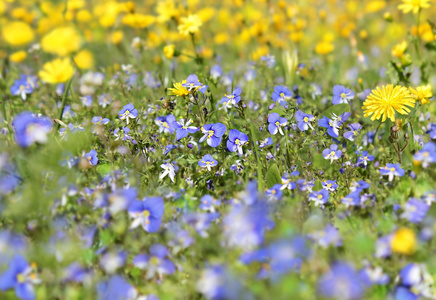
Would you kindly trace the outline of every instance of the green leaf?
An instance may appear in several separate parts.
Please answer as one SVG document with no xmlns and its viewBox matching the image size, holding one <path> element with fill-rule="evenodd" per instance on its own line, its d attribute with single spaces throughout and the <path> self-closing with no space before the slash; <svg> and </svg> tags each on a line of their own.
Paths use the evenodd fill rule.
<svg viewBox="0 0 436 300">
<path fill-rule="evenodd" d="M 433 42 L 429 42 L 425 44 L 425 48 L 430 51 L 436 51 L 436 41 L 431 41 Z"/>
<path fill-rule="evenodd" d="M 350 112 L 350 108 L 349 104 L 344 103 L 342 104 L 334 105 L 327 109 L 322 115 L 327 117 L 330 118 L 332 114 L 335 114 L 339 116 L 341 114 L 345 112 Z"/>
<path fill-rule="evenodd" d="M 275 164 L 274 164 L 270 166 L 267 172 L 266 180 L 267 184 L 267 187 L 270 188 L 276 184 L 280 183 L 281 182 L 281 178 L 279 170 L 277 165 Z"/>
<path fill-rule="evenodd" d="M 284 108 L 280 106 L 275 106 L 271 111 L 270 109 L 269 114 L 273 113 L 277 113 L 282 117 L 286 116 L 286 112 Z"/>
</svg>

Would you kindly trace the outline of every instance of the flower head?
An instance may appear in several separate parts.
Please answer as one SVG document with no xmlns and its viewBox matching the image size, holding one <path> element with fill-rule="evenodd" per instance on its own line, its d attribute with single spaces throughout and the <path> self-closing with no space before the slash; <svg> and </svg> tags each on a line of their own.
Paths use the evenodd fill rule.
<svg viewBox="0 0 436 300">
<path fill-rule="evenodd" d="M 326 159 L 330 159 L 331 163 L 335 160 L 339 159 L 342 155 L 342 151 L 340 150 L 338 150 L 338 145 L 334 144 L 329 148 L 325 149 L 323 152 L 323 157 Z"/>
<path fill-rule="evenodd" d="M 333 93 L 332 102 L 334 105 L 343 103 L 347 103 L 353 99 L 355 95 L 355 94 L 352 90 L 345 87 L 341 85 L 335 85 L 333 88 Z"/>
<path fill-rule="evenodd" d="M 409 114 L 410 110 L 408 107 L 414 107 L 415 101 L 406 87 L 390 85 L 378 87 L 372 91 L 365 101 L 362 108 L 364 110 L 364 116 L 367 117 L 372 115 L 371 120 L 379 120 L 382 116 L 382 121 L 383 123 L 388 117 L 392 122 L 395 121 L 395 112 L 405 115 Z"/>
<path fill-rule="evenodd" d="M 388 175 L 389 177 L 389 181 L 392 181 L 395 175 L 401 177 L 405 175 L 405 170 L 401 168 L 400 164 L 393 164 L 389 163 L 384 167 L 380 168 L 379 171 L 381 175 Z"/>
<path fill-rule="evenodd" d="M 85 154 L 85 158 L 89 161 L 90 165 L 95 165 L 97 164 L 99 160 L 98 159 L 96 150 L 92 149 L 91 151 Z"/>
<path fill-rule="evenodd" d="M 226 127 L 224 124 L 220 123 L 215 123 L 217 124 L 207 124 L 201 127 L 201 130 L 204 135 L 200 140 L 200 143 L 207 139 L 207 144 L 212 147 L 216 147 L 220 145 L 222 138 L 222 137 L 226 131 Z"/>
<path fill-rule="evenodd" d="M 189 90 L 185 87 L 182 85 L 187 81 L 182 81 L 184 82 L 174 83 L 173 86 L 175 87 L 167 89 L 169 90 L 169 95 L 181 96 L 185 96 L 189 95 Z"/>
<path fill-rule="evenodd" d="M 43 81 L 54 84 L 61 83 L 68 81 L 72 77 L 74 73 L 74 69 L 69 59 L 67 58 L 58 58 L 54 60 L 46 63 L 45 63 L 42 70 L 39 73 L 39 75 Z"/>
<path fill-rule="evenodd" d="M 249 140 L 247 135 L 235 129 L 231 129 L 229 133 L 229 139 L 227 142 L 227 147 L 229 151 L 235 152 L 237 151 L 239 155 L 243 154 L 242 146 L 248 144 L 248 140 Z"/>
<path fill-rule="evenodd" d="M 133 220 L 130 228 L 132 229 L 141 226 L 146 232 L 153 233 L 158 231 L 160 227 L 161 223 L 161 219 L 163 215 L 164 211 L 164 203 L 162 198 L 158 197 L 153 197 L 151 198 L 146 198 L 142 201 L 137 200 L 133 200 L 130 204 L 128 211 L 129 215 Z"/>
<path fill-rule="evenodd" d="M 404 14 L 410 13 L 408 12 L 413 12 L 413 14 L 417 14 L 421 9 L 430 7 L 430 0 L 402 0 L 403 3 L 398 6 L 398 9 L 402 10 Z"/>
<path fill-rule="evenodd" d="M 138 116 L 138 112 L 137 109 L 134 108 L 133 104 L 128 104 L 124 106 L 119 113 L 119 118 L 122 120 L 126 120 L 127 122 L 128 125 L 129 123 L 129 119 L 133 119 L 137 117 Z"/>
<path fill-rule="evenodd" d="M 22 147 L 28 147 L 32 145 L 36 142 L 41 143 L 45 143 L 48 139 L 47 135 L 52 130 L 53 124 L 51 120 L 46 117 L 37 117 L 30 112 L 24 112 L 17 115 L 13 120 L 12 125 L 15 131 L 15 138 L 18 145 Z"/>
<path fill-rule="evenodd" d="M 434 97 L 433 96 L 431 86 L 430 84 L 426 84 L 428 85 L 420 86 L 419 86 L 415 89 L 411 87 L 409 87 L 410 92 L 415 100 L 420 102 L 422 104 L 426 104 L 430 103 L 430 98 Z"/>
<path fill-rule="evenodd" d="M 273 135 L 277 134 L 277 132 L 280 132 L 281 135 L 284 135 L 282 128 L 282 127 L 286 126 L 287 122 L 288 122 L 286 118 L 280 117 L 281 116 L 277 113 L 272 113 L 268 116 L 268 120 L 269 124 L 268 127 L 268 131 Z"/>
<path fill-rule="evenodd" d="M 186 35 L 197 33 L 202 24 L 202 20 L 199 16 L 194 14 L 195 15 L 190 15 L 187 17 L 182 17 L 181 20 L 179 27 L 178 25 L 178 30 L 181 34 Z"/>
<path fill-rule="evenodd" d="M 291 99 L 293 95 L 292 91 L 287 87 L 285 86 L 275 86 L 272 94 L 271 97 L 274 102 L 278 102 L 280 105 L 284 105 L 287 104 L 287 100 Z"/>
<path fill-rule="evenodd" d="M 304 113 L 300 110 L 298 110 L 295 114 L 295 118 L 298 123 L 297 124 L 298 128 L 302 131 L 306 131 L 309 127 L 313 130 L 313 126 L 311 124 L 315 119 L 315 117 L 313 115 Z"/>
<path fill-rule="evenodd" d="M 202 159 L 198 162 L 198 165 L 201 167 L 205 167 L 209 170 L 207 171 L 211 171 L 211 167 L 213 167 L 217 165 L 218 163 L 218 161 L 213 158 L 210 154 L 205 154 Z"/>
</svg>

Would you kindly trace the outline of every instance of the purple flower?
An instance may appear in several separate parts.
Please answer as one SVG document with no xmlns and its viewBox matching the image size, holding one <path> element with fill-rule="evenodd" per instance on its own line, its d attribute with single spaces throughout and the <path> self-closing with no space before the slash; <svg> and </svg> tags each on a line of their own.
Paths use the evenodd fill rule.
<svg viewBox="0 0 436 300">
<path fill-rule="evenodd" d="M 329 191 L 325 189 L 321 189 L 320 191 L 314 191 L 310 193 L 309 197 L 309 201 L 313 201 L 315 206 L 318 207 L 318 206 L 322 207 L 328 202 L 329 198 Z"/>
<path fill-rule="evenodd" d="M 290 176 L 288 173 L 289 172 L 284 172 L 283 176 L 281 178 L 281 183 L 282 185 L 280 189 L 283 190 L 285 189 L 292 190 L 296 188 L 296 184 L 292 181 L 292 177 L 291 176 L 295 177 L 297 175 L 293 175 L 294 172 L 292 172 Z M 298 172 L 297 170 L 296 172 Z"/>
<path fill-rule="evenodd" d="M 133 258 L 133 265 L 138 268 L 147 270 L 146 279 L 152 279 L 157 273 L 160 277 L 165 274 L 173 274 L 176 270 L 176 266 L 171 260 L 167 259 L 168 253 L 168 249 L 164 245 L 160 244 L 153 244 L 149 250 L 150 255 L 144 254 L 139 254 Z"/>
<path fill-rule="evenodd" d="M 92 149 L 91 151 L 85 154 L 85 158 L 89 161 L 90 165 L 95 165 L 97 164 L 99 160 L 97 156 L 97 153 L 95 149 Z"/>
<path fill-rule="evenodd" d="M 233 90 L 232 94 L 228 95 L 226 93 L 223 98 L 222 96 L 220 103 L 224 105 L 224 107 L 229 108 L 234 105 L 240 102 L 241 98 L 240 93 L 241 95 L 241 89 L 239 88 L 235 88 L 237 89 Z"/>
<path fill-rule="evenodd" d="M 185 83 L 182 84 L 182 86 L 186 88 L 190 91 L 195 90 L 202 85 L 199 81 L 198 77 L 194 74 L 190 74 L 192 75 L 189 75 Z"/>
<path fill-rule="evenodd" d="M 404 206 L 404 211 L 401 215 L 401 218 L 406 219 L 411 222 L 414 223 L 421 223 L 430 207 L 425 201 L 414 198 L 412 198 L 408 200 L 408 201 Z"/>
<path fill-rule="evenodd" d="M 41 143 L 46 143 L 48 139 L 47 135 L 51 131 L 53 124 L 51 120 L 46 117 L 37 117 L 30 112 L 22 112 L 15 117 L 12 122 L 13 127 L 15 132 L 15 138 L 18 145 L 22 147 L 28 147 L 32 145 L 36 142 Z"/>
<path fill-rule="evenodd" d="M 193 122 L 190 118 L 185 124 L 185 120 L 183 119 L 182 119 L 179 121 L 174 123 L 174 125 L 176 129 L 176 136 L 177 140 L 179 140 L 185 137 L 190 133 L 192 134 L 198 131 L 199 130 L 197 127 L 193 126 L 188 126 Z"/>
<path fill-rule="evenodd" d="M 215 211 L 215 206 L 220 205 L 221 205 L 221 201 L 216 199 L 210 195 L 205 195 L 201 198 L 200 202 L 201 202 L 199 206 L 200 209 L 213 212 Z"/>
<path fill-rule="evenodd" d="M 331 224 L 329 223 L 323 230 L 314 232 L 315 233 L 308 234 L 308 237 L 315 242 L 320 246 L 323 248 L 327 248 L 328 246 L 332 245 L 336 247 L 342 246 L 342 242 L 338 229 Z"/>
<path fill-rule="evenodd" d="M 370 187 L 370 183 L 369 185 L 366 181 L 363 180 L 361 180 L 357 182 L 355 181 L 352 182 L 351 185 L 350 189 L 352 192 L 357 190 L 361 191 Z"/>
<path fill-rule="evenodd" d="M 358 274 L 352 266 L 347 263 L 343 262 L 337 262 L 332 266 L 330 270 L 319 279 L 318 284 L 318 290 L 320 294 L 324 297 L 328 298 L 343 299 L 360 299 L 363 295 L 364 291 L 364 287 Z"/>
<path fill-rule="evenodd" d="M 20 75 L 20 79 L 15 80 L 14 84 L 11 86 L 10 91 L 12 95 L 20 95 L 23 101 L 27 100 L 26 99 L 27 94 L 32 94 L 36 85 L 36 78 L 37 77 L 33 76 Z"/>
<path fill-rule="evenodd" d="M 259 148 L 261 149 L 265 147 L 273 144 L 273 141 L 271 137 L 269 137 L 265 138 L 266 139 L 260 141 L 259 144 Z"/>
<path fill-rule="evenodd" d="M 133 200 L 130 204 L 128 210 L 129 216 L 133 219 L 132 223 L 130 227 L 132 229 L 137 227 L 141 225 L 144 230 L 150 233 L 153 233 L 158 231 L 161 225 L 161 221 L 164 211 L 164 203 L 162 198 L 158 197 L 153 197 L 149 198 L 146 198 L 142 201 L 137 200 Z"/>
<path fill-rule="evenodd" d="M 127 256 L 127 253 L 124 251 L 121 251 L 117 252 L 108 252 L 103 255 L 100 260 L 100 266 L 108 273 L 112 274 L 114 273 L 125 264 Z"/>
<path fill-rule="evenodd" d="M 435 163 L 436 161 L 436 144 L 432 142 L 428 142 L 423 146 L 422 150 L 417 151 L 414 156 L 414 160 L 421 163 L 423 168 L 427 168 L 431 163 Z"/>
<path fill-rule="evenodd" d="M 341 199 L 341 202 L 348 208 L 351 206 L 359 206 L 361 205 L 361 201 L 360 196 L 361 190 L 357 190 L 353 192 L 352 192 L 346 196 Z"/>
<path fill-rule="evenodd" d="M 339 135 L 339 130 L 341 126 L 351 115 L 351 113 L 347 112 L 346 112 L 338 116 L 337 116 L 333 114 L 332 119 L 330 119 L 326 117 L 325 116 L 318 121 L 318 125 L 322 127 L 327 128 L 327 133 L 332 137 L 338 137 Z"/>
<path fill-rule="evenodd" d="M 96 116 L 91 119 L 91 123 L 94 125 L 98 125 L 102 124 L 104 125 L 110 122 L 111 121 L 107 118 L 103 118 L 100 116 Z"/>
<path fill-rule="evenodd" d="M 347 126 L 350 128 L 350 131 L 348 131 L 343 134 L 344 138 L 345 138 L 351 141 L 355 141 L 355 136 L 356 138 L 359 134 L 359 130 L 363 127 L 358 123 L 354 123 Z"/>
<path fill-rule="evenodd" d="M 330 148 L 325 149 L 322 154 L 325 159 L 330 159 L 330 160 L 332 164 L 333 160 L 336 160 L 340 158 L 342 154 L 342 151 L 340 150 L 336 150 L 338 149 L 338 145 L 334 144 L 330 146 Z"/>
<path fill-rule="evenodd" d="M 27 262 L 25 258 L 18 254 L 14 256 L 14 257 L 10 263 L 9 267 L 0 277 L 0 288 L 3 292 L 9 289 L 15 289 L 15 293 L 18 298 L 23 299 L 29 300 L 35 298 L 35 294 L 33 285 L 41 282 L 39 278 L 36 275 L 34 267 Z"/>
<path fill-rule="evenodd" d="M 315 117 L 313 115 L 304 113 L 300 110 L 299 110 L 295 113 L 295 117 L 296 121 L 298 121 L 297 125 L 300 130 L 302 131 L 306 131 L 309 127 L 313 130 L 313 126 L 311 124 L 315 119 Z"/>
<path fill-rule="evenodd" d="M 210 154 L 206 154 L 198 163 L 199 166 L 201 167 L 205 167 L 209 170 L 207 171 L 211 171 L 211 167 L 213 167 L 217 165 L 218 163 L 218 161 L 213 158 Z"/>
<path fill-rule="evenodd" d="M 336 85 L 333 87 L 333 91 L 332 104 L 335 105 L 343 103 L 347 103 L 353 99 L 355 95 L 353 91 L 341 85 Z"/>
<path fill-rule="evenodd" d="M 119 114 L 119 118 L 122 120 L 126 120 L 127 122 L 128 125 L 129 123 L 129 119 L 133 119 L 137 117 L 138 116 L 138 112 L 137 109 L 134 108 L 133 104 L 127 104 L 120 110 Z"/>
<path fill-rule="evenodd" d="M 201 130 L 204 135 L 200 140 L 200 143 L 207 139 L 207 144 L 212 147 L 216 147 L 220 145 L 222 138 L 222 137 L 226 131 L 226 127 L 224 124 L 220 123 L 215 123 L 217 124 L 207 124 L 201 127 Z"/>
<path fill-rule="evenodd" d="M 389 163 L 384 167 L 380 168 L 379 171 L 381 175 L 387 175 L 389 176 L 389 180 L 390 182 L 394 179 L 394 175 L 395 176 L 401 177 L 405 175 L 405 170 L 401 168 L 400 164 L 393 164 Z"/>
<path fill-rule="evenodd" d="M 288 88 L 285 86 L 275 86 L 272 94 L 271 97 L 274 102 L 278 102 L 279 104 L 283 106 L 287 104 L 287 100 L 291 99 L 293 95 L 292 91 Z"/>
<path fill-rule="evenodd" d="M 363 151 L 361 155 L 361 156 L 358 157 L 357 164 L 361 164 L 365 166 L 366 168 L 368 161 L 372 161 L 376 158 L 372 155 L 369 155 L 367 151 Z"/>
<path fill-rule="evenodd" d="M 155 120 L 155 122 L 159 127 L 159 132 L 170 133 L 171 135 L 174 131 L 176 127 L 175 126 L 175 118 L 174 116 L 170 114 L 171 115 L 157 117 Z"/>
<path fill-rule="evenodd" d="M 231 129 L 229 133 L 229 139 L 227 142 L 227 146 L 228 150 L 232 152 L 236 152 L 237 151 L 240 156 L 243 154 L 242 146 L 248 144 L 248 136 L 240 131 L 235 129 Z"/>
<path fill-rule="evenodd" d="M 283 193 L 281 189 L 282 185 L 280 184 L 275 184 L 274 186 L 269 189 L 265 192 L 267 196 L 268 200 L 272 201 L 281 200 Z"/>
<path fill-rule="evenodd" d="M 336 180 L 326 180 L 321 182 L 322 183 L 322 187 L 327 190 L 330 191 L 336 191 L 337 187 L 338 189 L 338 183 L 337 185 Z"/>
<path fill-rule="evenodd" d="M 278 133 L 276 132 L 280 132 L 281 135 L 285 135 L 284 134 L 282 130 L 282 127 L 286 126 L 287 122 L 287 119 L 282 117 L 277 113 L 270 113 L 268 117 L 268 123 L 269 121 L 268 129 L 270 133 L 270 134 L 274 135 Z"/>
<path fill-rule="evenodd" d="M 132 139 L 133 138 L 129 135 L 130 129 L 128 127 L 124 127 L 122 128 L 116 128 L 113 133 L 116 137 L 115 141 L 119 139 L 123 140 L 123 141 Z"/>
<path fill-rule="evenodd" d="M 211 68 L 210 73 L 211 77 L 216 80 L 218 78 L 223 75 L 222 69 L 220 65 L 215 65 Z"/>
<path fill-rule="evenodd" d="M 112 300 L 116 300 L 137 299 L 137 292 L 135 288 L 131 285 L 122 277 L 118 275 L 113 275 L 109 280 L 101 282 L 97 285 L 97 292 L 99 300 L 106 300 L 110 299 Z"/>
<path fill-rule="evenodd" d="M 197 283 L 197 290 L 207 299 L 213 300 L 226 299 L 243 299 L 242 289 L 242 285 L 237 277 L 229 271 L 227 267 L 223 265 L 217 265 L 208 267 L 201 272 L 200 278 Z"/>
</svg>

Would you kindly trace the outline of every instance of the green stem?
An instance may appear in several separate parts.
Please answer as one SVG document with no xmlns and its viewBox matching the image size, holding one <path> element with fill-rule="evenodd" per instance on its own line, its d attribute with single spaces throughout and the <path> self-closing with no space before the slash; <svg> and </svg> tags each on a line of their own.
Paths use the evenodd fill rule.
<svg viewBox="0 0 436 300">
<path fill-rule="evenodd" d="M 71 86 L 73 78 L 74 78 L 74 73 L 73 75 L 69 81 L 68 82 L 63 95 L 62 100 L 61 111 L 58 119 L 61 121 L 62 121 L 63 114 L 66 103 L 67 96 Z M 60 124 L 58 124 L 58 129 L 60 126 Z"/>
</svg>

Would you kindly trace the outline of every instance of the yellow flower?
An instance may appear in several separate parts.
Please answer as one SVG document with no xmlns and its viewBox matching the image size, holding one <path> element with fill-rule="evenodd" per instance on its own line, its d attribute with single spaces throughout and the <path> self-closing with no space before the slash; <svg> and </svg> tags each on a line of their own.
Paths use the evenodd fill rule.
<svg viewBox="0 0 436 300">
<path fill-rule="evenodd" d="M 408 46 L 406 41 L 402 41 L 404 42 L 397 44 L 392 48 L 391 52 L 392 56 L 399 58 L 402 58 Z"/>
<path fill-rule="evenodd" d="M 411 95 L 409 91 L 406 87 L 390 85 L 378 87 L 372 91 L 363 104 L 362 109 L 365 109 L 364 114 L 364 118 L 372 115 L 371 120 L 373 121 L 383 116 L 382 121 L 383 123 L 388 117 L 393 123 L 395 120 L 395 113 L 396 111 L 403 115 L 407 115 L 411 110 L 406 106 L 414 107 L 415 99 Z"/>
<path fill-rule="evenodd" d="M 401 0 L 404 2 L 398 6 L 398 9 L 402 10 L 404 14 L 406 14 L 412 11 L 415 15 L 416 14 L 422 9 L 425 8 L 429 8 L 430 6 L 429 0 Z"/>
<path fill-rule="evenodd" d="M 168 59 L 172 59 L 174 55 L 175 49 L 175 45 L 171 44 L 173 45 L 168 45 L 164 47 L 163 51 L 166 58 L 167 57 Z"/>
<path fill-rule="evenodd" d="M 72 77 L 74 73 L 74 69 L 70 61 L 70 59 L 66 58 L 58 58 L 54 60 L 46 63 L 45 63 L 42 70 L 39 73 L 39 75 L 43 81 L 54 84 L 61 83 L 68 81 Z"/>
<path fill-rule="evenodd" d="M 184 87 L 182 86 L 183 82 L 179 82 L 181 83 L 175 83 L 173 84 L 174 88 L 169 88 L 169 95 L 181 96 L 185 96 L 189 95 L 189 91 Z"/>
<path fill-rule="evenodd" d="M 77 53 L 74 57 L 74 61 L 79 69 L 89 69 L 93 67 L 94 63 L 94 58 L 92 53 L 88 50 L 84 49 Z"/>
<path fill-rule="evenodd" d="M 120 30 L 116 30 L 118 31 L 114 31 L 112 35 L 112 42 L 115 44 L 117 44 L 121 42 L 124 36 L 123 32 Z"/>
<path fill-rule="evenodd" d="M 17 46 L 24 45 L 30 42 L 34 39 L 34 32 L 32 28 L 26 23 L 19 21 L 13 21 L 15 22 L 10 22 L 3 25 L 2 34 L 5 41 L 9 44 L 13 46 Z"/>
<path fill-rule="evenodd" d="M 334 49 L 334 45 L 330 42 L 326 41 L 322 41 L 318 43 L 315 48 L 315 52 L 322 55 L 325 55 L 333 51 Z"/>
<path fill-rule="evenodd" d="M 411 93 L 413 98 L 415 98 L 415 100 L 420 102 L 422 104 L 426 104 L 430 103 L 430 100 L 429 99 L 433 97 L 431 86 L 430 84 L 426 84 L 428 85 L 416 87 L 416 90 L 411 87 L 409 87 L 409 89 Z"/>
<path fill-rule="evenodd" d="M 27 53 L 23 50 L 19 51 L 18 51 L 11 54 L 9 58 L 12 62 L 18 63 L 24 61 L 27 57 Z"/>
<path fill-rule="evenodd" d="M 50 53 L 56 54 L 60 56 L 66 56 L 73 52 L 77 51 L 81 47 L 82 39 L 78 32 L 72 27 L 68 26 L 69 27 L 62 27 L 56 28 L 44 36 L 41 41 L 41 46 L 44 51 Z"/>
<path fill-rule="evenodd" d="M 186 35 L 193 34 L 197 32 L 202 24 L 202 22 L 199 16 L 197 15 L 190 15 L 187 17 L 183 17 L 182 16 L 180 25 L 178 26 L 178 30 L 181 34 Z"/>
<path fill-rule="evenodd" d="M 154 23 L 156 18 L 154 16 L 150 15 L 146 15 L 135 13 L 125 15 L 122 19 L 122 23 L 131 27 L 136 28 L 144 28 L 148 27 Z"/>
<path fill-rule="evenodd" d="M 414 253 L 416 249 L 416 239 L 415 234 L 412 229 L 406 228 L 400 228 L 400 229 L 396 231 L 391 242 L 392 251 L 395 252 L 402 254 L 410 255 Z"/>
</svg>

